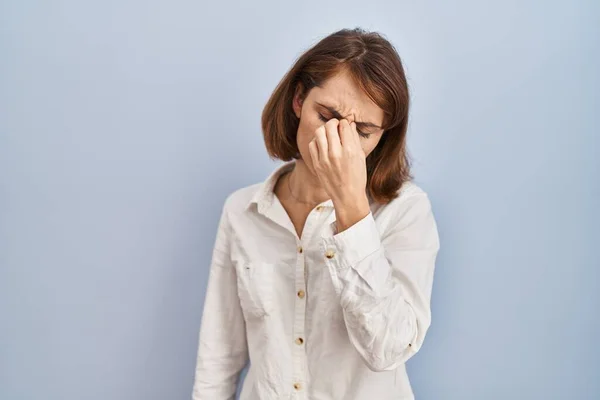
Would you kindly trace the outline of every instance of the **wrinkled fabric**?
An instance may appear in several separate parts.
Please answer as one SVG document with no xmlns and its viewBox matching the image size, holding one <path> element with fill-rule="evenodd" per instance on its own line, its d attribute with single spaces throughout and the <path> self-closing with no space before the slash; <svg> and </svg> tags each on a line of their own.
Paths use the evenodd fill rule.
<svg viewBox="0 0 600 400">
<path fill-rule="evenodd" d="M 221 212 L 211 263 L 200 331 L 192 399 L 197 400 L 217 400 L 234 399 L 241 370 L 250 361 L 250 366 L 241 391 L 240 400 L 300 399 L 305 400 L 405 400 L 414 398 L 404 363 L 420 349 L 431 322 L 430 300 L 435 261 L 439 248 L 438 230 L 427 194 L 413 182 L 406 182 L 399 191 L 399 196 L 386 205 L 371 202 L 371 212 L 346 230 L 337 233 L 335 222 L 335 210 L 331 200 L 324 201 L 311 211 L 299 238 L 289 217 L 273 190 L 278 177 L 295 166 L 293 161 L 278 166 L 264 181 L 235 191 L 227 197 Z"/>
</svg>

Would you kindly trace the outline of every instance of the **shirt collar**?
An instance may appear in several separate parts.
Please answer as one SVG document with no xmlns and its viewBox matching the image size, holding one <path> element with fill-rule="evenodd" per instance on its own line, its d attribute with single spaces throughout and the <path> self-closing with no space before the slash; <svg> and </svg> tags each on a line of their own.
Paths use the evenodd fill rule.
<svg viewBox="0 0 600 400">
<path fill-rule="evenodd" d="M 275 168 L 259 186 L 257 190 L 254 193 L 250 201 L 246 206 L 247 210 L 252 204 L 256 203 L 259 211 L 262 212 L 272 205 L 275 197 L 274 188 L 278 179 L 281 175 L 294 168 L 296 160 L 292 160 L 281 165 Z M 329 199 L 315 206 L 328 207 L 333 207 L 333 201 Z M 367 196 L 369 200 L 371 206 L 374 202 L 367 190 Z"/>
<path fill-rule="evenodd" d="M 257 190 L 256 190 L 247 206 L 248 209 L 255 202 L 260 212 L 268 208 L 272 205 L 275 196 L 274 189 L 278 179 L 280 176 L 294 168 L 296 161 L 292 160 L 281 165 L 275 168 L 259 186 Z M 333 207 L 333 201 L 329 199 L 317 205 L 324 207 Z"/>
</svg>

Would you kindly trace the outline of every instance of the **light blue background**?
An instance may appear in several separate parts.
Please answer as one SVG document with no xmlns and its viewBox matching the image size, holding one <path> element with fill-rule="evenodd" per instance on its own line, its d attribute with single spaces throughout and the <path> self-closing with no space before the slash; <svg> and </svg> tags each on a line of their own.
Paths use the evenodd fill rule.
<svg viewBox="0 0 600 400">
<path fill-rule="evenodd" d="M 272 90 L 297 57 L 319 39 L 340 28 L 359 26 L 384 33 L 397 48 L 405 63 L 414 101 L 409 139 L 417 182 L 431 195 L 442 241 L 433 293 L 433 324 L 422 351 L 407 364 L 418 400 L 600 399 L 600 346 L 599 175 L 600 5 L 593 1 L 466 1 L 438 2 L 376 1 L 203 3 L 195 1 L 12 1 L 0 2 L 0 400 L 154 400 L 190 398 L 207 271 L 221 205 L 232 190 L 263 180 L 277 164 L 266 156 L 260 129 L 260 113 Z"/>
</svg>

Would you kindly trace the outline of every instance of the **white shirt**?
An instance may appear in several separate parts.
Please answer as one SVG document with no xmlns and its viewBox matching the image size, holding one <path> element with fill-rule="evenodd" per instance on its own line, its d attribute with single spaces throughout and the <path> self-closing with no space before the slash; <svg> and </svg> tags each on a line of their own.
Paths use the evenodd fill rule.
<svg viewBox="0 0 600 400">
<path fill-rule="evenodd" d="M 334 206 L 331 199 L 321 203 L 311 211 L 299 238 L 287 213 L 273 191 L 277 178 L 295 164 L 291 161 L 276 168 L 265 181 L 237 190 L 228 196 L 223 207 L 212 257 L 201 325 L 192 400 L 233 400 L 241 371 L 249 360 L 250 366 L 242 388 L 240 400 L 277 400 L 281 399 L 326 400 L 414 400 L 404 363 L 420 349 L 431 321 L 430 304 L 434 266 L 439 247 L 438 231 L 427 194 L 412 182 L 405 183 L 399 191 L 400 196 L 384 206 L 371 201 L 371 213 L 347 229 L 336 234 Z"/>
</svg>

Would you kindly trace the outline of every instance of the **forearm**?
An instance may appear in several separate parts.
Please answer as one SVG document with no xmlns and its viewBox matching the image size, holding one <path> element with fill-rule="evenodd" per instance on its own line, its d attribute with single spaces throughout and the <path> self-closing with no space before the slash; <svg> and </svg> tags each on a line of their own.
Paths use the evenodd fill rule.
<svg viewBox="0 0 600 400">
<path fill-rule="evenodd" d="M 430 296 L 434 266 L 439 244 L 435 222 L 426 196 L 418 196 L 404 201 L 405 208 L 398 207 L 392 211 L 400 215 L 387 215 L 384 219 L 386 227 L 379 228 L 371 212 L 356 222 L 356 214 L 343 210 L 335 225 L 340 224 L 339 229 L 333 231 L 331 236 L 325 235 L 322 242 L 322 250 L 343 311 L 347 329 L 351 341 L 370 367 L 374 370 L 393 369 L 412 356 L 420 347 L 430 323 Z"/>
</svg>

